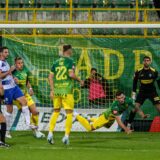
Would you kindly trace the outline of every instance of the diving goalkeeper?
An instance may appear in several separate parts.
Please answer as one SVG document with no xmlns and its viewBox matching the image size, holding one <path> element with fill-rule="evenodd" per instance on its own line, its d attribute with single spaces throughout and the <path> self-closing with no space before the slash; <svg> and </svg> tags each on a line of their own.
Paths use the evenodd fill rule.
<svg viewBox="0 0 160 160">
<path fill-rule="evenodd" d="M 76 118 L 84 128 L 88 131 L 92 131 L 102 127 L 105 127 L 110 128 L 114 122 L 116 120 L 119 126 L 128 134 L 132 133 L 132 130 L 131 130 L 125 126 L 123 122 L 122 123 L 120 115 L 125 111 L 128 110 L 137 110 L 137 111 L 142 118 L 147 118 L 147 117 L 143 112 L 141 109 L 137 108 L 136 109 L 132 99 L 128 97 L 125 96 L 123 92 L 119 91 L 116 94 L 116 98 L 113 102 L 111 106 L 97 118 L 90 118 L 89 120 L 83 117 L 76 112 L 74 112 L 74 115 Z"/>
</svg>

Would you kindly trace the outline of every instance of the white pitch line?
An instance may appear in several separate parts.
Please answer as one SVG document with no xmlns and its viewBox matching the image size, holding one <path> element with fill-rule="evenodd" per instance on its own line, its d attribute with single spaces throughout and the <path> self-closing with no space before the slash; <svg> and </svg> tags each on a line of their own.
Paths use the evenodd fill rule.
<svg viewBox="0 0 160 160">
<path fill-rule="evenodd" d="M 39 150 L 37 149 L 44 150 L 91 150 L 96 151 L 94 150 L 99 151 L 113 151 L 113 150 L 117 151 L 121 151 L 134 152 L 132 151 L 139 152 L 158 152 L 159 154 L 159 150 L 157 149 L 158 150 L 153 149 L 155 150 L 141 149 L 126 149 L 110 148 L 100 148 L 86 147 L 88 148 L 84 147 L 80 148 L 82 147 L 71 147 L 67 146 L 61 147 L 52 147 L 54 146 L 48 147 L 34 147 L 28 146 L 30 147 L 26 146 L 28 147 L 21 147 L 18 149 L 32 149 L 30 150 L 35 149 Z"/>
</svg>

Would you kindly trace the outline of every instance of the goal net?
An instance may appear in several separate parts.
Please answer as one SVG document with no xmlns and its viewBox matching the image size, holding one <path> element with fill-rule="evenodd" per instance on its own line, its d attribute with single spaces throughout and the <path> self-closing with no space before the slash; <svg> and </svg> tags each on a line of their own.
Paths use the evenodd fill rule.
<svg viewBox="0 0 160 160">
<path fill-rule="evenodd" d="M 73 37 L 66 37 L 60 36 L 64 30 L 70 30 L 65 28 L 55 29 L 56 28 L 45 29 L 40 26 L 39 33 L 46 31 L 52 33 L 53 31 L 57 33 L 57 37 L 41 37 L 39 36 L 31 38 L 27 36 L 30 29 L 22 28 L 20 30 L 26 33 L 26 36 L 20 37 L 15 34 L 16 29 L 12 28 L 12 29 L 5 28 L 2 42 L 3 46 L 8 46 L 10 53 L 8 61 L 13 66 L 15 57 L 19 56 L 23 58 L 25 66 L 28 68 L 31 74 L 29 78 L 33 88 L 34 92 L 33 98 L 36 103 L 36 105 L 40 111 L 40 128 L 46 130 L 48 125 L 50 116 L 53 110 L 53 104 L 49 97 L 50 91 L 48 80 L 48 76 L 53 63 L 62 55 L 62 46 L 65 44 L 71 44 L 73 48 L 73 52 L 72 57 L 76 65 L 75 73 L 84 81 L 84 86 L 80 86 L 76 81 L 74 84 L 74 89 L 75 109 L 79 112 L 91 116 L 97 116 L 110 106 L 114 99 L 115 91 L 122 90 L 127 96 L 131 96 L 133 82 L 133 78 L 135 70 L 142 66 L 142 60 L 145 55 L 152 57 L 152 66 L 158 70 L 160 62 L 159 46 L 160 40 L 157 38 L 138 38 L 134 37 L 124 38 L 98 37 L 92 38 L 87 35 L 88 29 L 87 27 L 75 28 L 72 27 L 72 31 L 81 35 L 81 37 L 76 37 L 73 33 Z M 145 131 L 149 130 L 150 125 L 154 117 L 158 115 L 158 113 L 151 103 L 147 100 L 142 107 L 145 113 L 149 113 L 150 117 L 146 121 L 142 121 L 140 117 L 136 115 L 136 119 L 137 130 Z M 22 123 L 23 120 L 16 108 L 11 126 L 11 130 L 21 130 L 25 129 L 24 123 Z M 104 28 L 100 26 L 91 29 L 98 35 L 102 31 L 106 33 L 113 31 L 113 33 L 118 34 L 118 30 L 117 28 L 105 25 Z M 64 125 L 65 115 L 63 112 L 58 121 L 57 130 L 62 130 L 62 126 Z M 75 122 L 72 129 L 77 131 L 82 130 L 82 128 Z M 131 25 L 129 26 L 131 33 L 135 34 L 135 28 L 133 28 L 138 26 Z M 116 124 L 108 131 L 117 131 L 117 126 Z M 120 29 L 124 31 L 127 27 L 119 25 Z M 143 25 L 138 30 L 143 30 Z M 97 73 L 92 73 L 95 69 Z M 159 26 L 151 26 L 157 28 Z"/>
</svg>

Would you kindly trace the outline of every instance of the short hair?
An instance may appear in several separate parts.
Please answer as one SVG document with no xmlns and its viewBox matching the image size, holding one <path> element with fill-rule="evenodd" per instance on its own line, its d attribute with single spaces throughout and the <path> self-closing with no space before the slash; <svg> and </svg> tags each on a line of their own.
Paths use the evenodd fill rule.
<svg viewBox="0 0 160 160">
<path fill-rule="evenodd" d="M 0 47 L 0 52 L 2 52 L 6 49 L 8 49 L 8 47 L 4 46 L 2 47 Z"/>
<path fill-rule="evenodd" d="M 94 71 L 98 72 L 97 71 L 97 69 L 95 68 L 91 68 L 91 72 Z"/>
<path fill-rule="evenodd" d="M 18 56 L 18 57 L 15 58 L 15 62 L 19 60 L 22 60 L 22 58 Z"/>
<path fill-rule="evenodd" d="M 124 92 L 123 91 L 117 91 L 115 95 L 117 96 L 115 97 L 122 95 L 120 94 L 124 94 Z"/>
<path fill-rule="evenodd" d="M 70 49 L 72 49 L 72 46 L 70 45 L 64 45 L 63 48 L 63 52 L 65 52 Z"/>
<path fill-rule="evenodd" d="M 152 59 L 148 56 L 144 56 L 143 60 L 147 59 L 151 60 Z"/>
</svg>

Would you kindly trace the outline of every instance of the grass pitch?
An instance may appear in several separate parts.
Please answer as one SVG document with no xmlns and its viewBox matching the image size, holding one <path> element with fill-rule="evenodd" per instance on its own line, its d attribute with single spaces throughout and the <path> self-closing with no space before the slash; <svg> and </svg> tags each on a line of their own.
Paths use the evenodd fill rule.
<svg viewBox="0 0 160 160">
<path fill-rule="evenodd" d="M 70 142 L 71 144 L 68 146 L 63 145 L 61 141 L 62 137 L 63 137 L 63 133 L 59 132 L 55 133 L 55 144 L 51 145 L 44 139 L 37 139 L 33 137 L 31 132 L 12 132 L 13 138 L 10 140 L 7 139 L 7 142 L 12 146 L 8 149 L 0 148 L 0 160 L 59 160 L 160 160 L 160 133 L 134 133 L 130 135 L 126 135 L 125 133 L 99 133 L 95 132 L 91 133 L 85 133 L 73 132 L 71 133 Z"/>
</svg>

